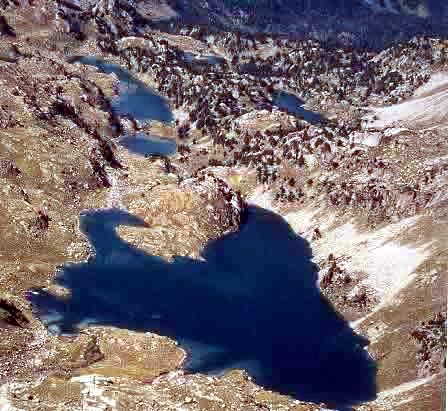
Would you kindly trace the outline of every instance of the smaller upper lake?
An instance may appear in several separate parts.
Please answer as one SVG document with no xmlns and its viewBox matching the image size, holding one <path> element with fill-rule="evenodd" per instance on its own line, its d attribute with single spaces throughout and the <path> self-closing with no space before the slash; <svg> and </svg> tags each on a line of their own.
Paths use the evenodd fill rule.
<svg viewBox="0 0 448 411">
<path fill-rule="evenodd" d="M 277 90 L 273 96 L 273 105 L 288 112 L 292 114 L 297 114 L 303 117 L 304 120 L 312 124 L 321 123 L 324 119 L 321 114 L 312 111 L 306 110 L 303 106 L 305 102 L 295 95 L 282 90 Z"/>
<path fill-rule="evenodd" d="M 155 154 L 156 155 L 173 155 L 176 151 L 176 144 L 175 140 L 171 139 L 161 138 L 156 136 L 148 135 L 144 133 L 138 133 L 134 135 L 128 135 L 123 137 L 119 140 L 119 144 L 124 147 L 131 152 L 136 154 L 145 155 Z"/>
<path fill-rule="evenodd" d="M 154 90 L 141 81 L 132 76 L 128 71 L 115 64 L 110 63 L 95 57 L 89 56 L 78 56 L 68 60 L 73 63 L 78 63 L 95 66 L 102 72 L 108 74 L 114 73 L 118 78 L 120 82 L 120 95 L 112 99 L 112 106 L 117 113 L 121 115 L 130 115 L 140 121 L 145 121 L 154 120 L 162 122 L 169 122 L 173 121 L 173 116 L 166 99 L 161 96 Z"/>
<path fill-rule="evenodd" d="M 203 65 L 219 65 L 223 64 L 226 60 L 222 57 L 217 55 L 200 55 L 190 52 L 184 52 L 183 54 L 183 58 L 186 62 L 194 64 Z"/>
</svg>

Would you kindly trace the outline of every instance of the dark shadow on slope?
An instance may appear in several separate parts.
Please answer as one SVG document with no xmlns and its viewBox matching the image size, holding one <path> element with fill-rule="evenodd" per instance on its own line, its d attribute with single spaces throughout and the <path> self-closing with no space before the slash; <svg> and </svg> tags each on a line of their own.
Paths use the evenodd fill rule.
<svg viewBox="0 0 448 411">
<path fill-rule="evenodd" d="M 219 31 L 238 31 L 248 34 L 260 32 L 268 33 L 278 37 L 299 39 L 308 38 L 319 38 L 332 47 L 346 47 L 345 41 L 341 41 L 339 34 L 347 33 L 355 46 L 378 51 L 397 43 L 407 41 L 416 36 L 422 36 L 446 38 L 448 34 L 448 10 L 445 0 L 427 0 L 426 4 L 432 12 L 432 17 L 424 18 L 403 14 L 388 13 L 386 4 L 383 0 L 375 3 L 382 4 L 383 12 L 373 12 L 372 8 L 367 6 L 368 1 L 362 0 L 302 0 L 274 1 L 270 0 L 258 1 L 247 0 L 207 1 L 208 6 L 195 8 L 192 14 L 191 3 L 184 0 L 167 0 L 171 7 L 178 13 L 177 17 L 154 25 L 154 28 L 176 34 L 188 24 L 200 24 L 210 32 Z M 247 16 L 241 23 L 241 10 Z"/>
<path fill-rule="evenodd" d="M 70 63 L 80 63 L 97 67 L 99 70 L 107 74 L 115 73 L 120 82 L 120 87 L 119 96 L 112 100 L 112 106 L 117 113 L 121 115 L 130 115 L 139 121 L 156 120 L 162 122 L 169 122 L 173 121 L 173 115 L 166 100 L 155 91 L 150 88 L 143 82 L 135 78 L 126 70 L 119 66 L 91 56 L 77 56 L 69 59 Z"/>
<path fill-rule="evenodd" d="M 376 367 L 366 350 L 367 340 L 355 334 L 346 322 L 321 295 L 316 285 L 317 276 L 309 244 L 294 233 L 284 219 L 272 212 L 256 207 L 249 207 L 247 223 L 239 231 L 210 242 L 203 251 L 204 262 L 179 256 L 171 263 L 133 247 L 119 238 L 114 229 L 120 224 L 143 226 L 143 221 L 120 210 L 104 210 L 88 212 L 80 216 L 81 229 L 88 237 L 97 254 L 86 263 L 63 266 L 56 281 L 71 290 L 71 296 L 65 299 L 51 295 L 43 290 L 33 290 L 29 294 L 35 313 L 55 332 L 69 333 L 76 332 L 80 324 L 95 323 L 142 331 L 148 330 L 177 339 L 191 354 L 186 368 L 191 372 L 219 373 L 229 368 L 246 367 L 258 383 L 269 389 L 291 395 L 300 400 L 329 403 L 342 407 L 375 398 Z"/>
</svg>

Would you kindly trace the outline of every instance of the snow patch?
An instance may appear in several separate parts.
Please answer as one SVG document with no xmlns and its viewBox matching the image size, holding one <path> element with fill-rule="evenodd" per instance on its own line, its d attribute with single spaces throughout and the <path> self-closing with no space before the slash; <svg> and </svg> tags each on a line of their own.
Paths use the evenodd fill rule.
<svg viewBox="0 0 448 411">
<path fill-rule="evenodd" d="M 439 72 L 433 74 L 428 81 L 428 82 L 418 88 L 414 93 L 414 97 L 423 97 L 428 94 L 430 94 L 435 90 L 436 90 L 440 87 L 445 87 L 448 82 L 448 73 L 444 72 Z"/>
<path fill-rule="evenodd" d="M 415 389 L 422 385 L 425 385 L 433 380 L 438 376 L 435 374 L 428 377 L 423 378 L 414 380 L 406 383 L 404 383 L 391 389 L 386 390 L 382 391 L 378 394 L 378 400 L 383 400 L 387 398 L 387 397 L 396 396 Z"/>
<path fill-rule="evenodd" d="M 429 82 L 417 89 L 413 97 L 404 102 L 387 107 L 374 108 L 374 117 L 368 116 L 364 119 L 371 120 L 366 126 L 367 129 L 382 129 L 399 126 L 404 126 L 413 129 L 423 129 L 437 125 L 440 127 L 448 129 L 448 73 L 436 73 L 430 78 Z"/>
<path fill-rule="evenodd" d="M 371 147 L 375 147 L 379 145 L 381 143 L 382 137 L 381 133 L 377 132 L 369 132 L 363 131 L 365 132 L 355 132 L 350 135 L 350 142 L 352 142 L 358 144 L 362 144 Z"/>
<path fill-rule="evenodd" d="M 107 203 L 107 208 L 114 208 L 125 209 L 125 208 L 121 200 L 122 197 L 120 183 L 119 185 L 119 180 L 115 174 L 109 174 L 108 177 L 111 185 L 109 189 L 107 200 L 106 205 Z"/>
<path fill-rule="evenodd" d="M 5 385 L 0 386 L 0 411 L 12 411 L 16 410 L 16 408 L 12 406 L 11 402 L 8 399 L 8 388 L 9 388 L 7 384 L 3 384 Z"/>
<path fill-rule="evenodd" d="M 379 304 L 371 314 L 353 323 L 354 327 L 384 306 L 394 303 L 394 297 L 415 278 L 415 270 L 430 256 L 431 242 L 417 247 L 399 244 L 395 239 L 399 235 L 403 234 L 412 226 L 418 223 L 419 217 L 412 217 L 387 226 L 375 231 L 365 232 L 360 232 L 352 221 L 337 225 L 335 217 L 315 208 L 307 207 L 299 211 L 286 214 L 285 218 L 294 230 L 310 241 L 314 228 L 318 227 L 323 235 L 322 239 L 312 242 L 312 247 L 315 260 L 322 260 L 327 259 L 329 254 L 340 255 L 347 255 L 351 257 L 347 264 L 351 270 L 365 273 L 366 277 L 360 284 L 374 290 L 376 295 L 379 300 Z"/>
<path fill-rule="evenodd" d="M 189 115 L 188 111 L 184 110 L 181 108 L 171 111 L 175 119 L 180 121 L 178 122 L 181 124 L 185 122 L 189 119 Z"/>
<path fill-rule="evenodd" d="M 272 211 L 274 210 L 273 203 L 273 196 L 271 192 L 265 190 L 263 186 L 258 186 L 254 191 L 254 193 L 248 198 L 247 202 L 250 204 L 255 205 L 268 210 Z"/>
</svg>

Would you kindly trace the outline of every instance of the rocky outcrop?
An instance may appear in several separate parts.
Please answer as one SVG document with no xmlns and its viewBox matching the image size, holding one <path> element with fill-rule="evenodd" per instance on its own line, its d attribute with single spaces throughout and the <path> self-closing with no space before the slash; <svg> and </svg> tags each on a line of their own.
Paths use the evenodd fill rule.
<svg viewBox="0 0 448 411">
<path fill-rule="evenodd" d="M 28 318 L 23 314 L 21 310 L 16 307 L 13 303 L 4 298 L 0 298 L 0 328 L 11 326 L 16 327 L 27 327 L 30 322 Z"/>
<path fill-rule="evenodd" d="M 0 16 L 0 36 L 6 36 L 15 37 L 16 35 L 13 29 L 8 23 L 5 17 L 1 15 Z"/>
<path fill-rule="evenodd" d="M 240 194 L 234 191 L 227 183 L 204 170 L 198 176 L 186 179 L 178 184 L 158 185 L 145 192 L 141 196 L 129 194 L 123 198 L 130 211 L 143 219 L 149 228 L 145 229 L 135 229 L 127 227 L 120 227 L 119 231 L 123 238 L 144 248 L 154 254 L 169 257 L 180 255 L 199 256 L 202 248 L 209 240 L 218 238 L 226 233 L 237 231 L 244 222 L 246 215 L 246 206 Z"/>
<path fill-rule="evenodd" d="M 214 176 L 212 172 L 209 172 L 205 169 L 198 173 L 198 176 L 185 180 L 180 185 L 180 189 L 184 188 L 198 195 L 203 203 L 202 211 L 205 215 L 209 225 L 217 232 L 221 231 L 220 235 L 230 232 L 238 230 L 241 224 L 245 222 L 247 210 L 244 202 L 240 194 L 236 192 L 224 181 Z"/>
<path fill-rule="evenodd" d="M 22 174 L 21 170 L 16 166 L 15 162 L 11 160 L 1 159 L 0 160 L 0 178 L 14 177 L 18 177 Z"/>
<path fill-rule="evenodd" d="M 433 318 L 426 322 L 423 322 L 414 329 L 411 333 L 412 338 L 414 339 L 418 349 L 417 353 L 418 373 L 419 377 L 426 377 L 438 372 L 439 369 L 446 368 L 446 313 L 439 312 L 435 314 Z"/>
</svg>

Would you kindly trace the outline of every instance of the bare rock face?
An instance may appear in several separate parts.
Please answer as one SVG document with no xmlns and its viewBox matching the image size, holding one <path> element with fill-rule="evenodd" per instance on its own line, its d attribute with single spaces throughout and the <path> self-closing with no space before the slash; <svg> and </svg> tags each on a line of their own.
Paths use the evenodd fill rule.
<svg viewBox="0 0 448 411">
<path fill-rule="evenodd" d="M 150 333 L 141 333 L 113 328 L 99 327 L 93 327 L 85 331 L 91 341 L 91 345 L 95 343 L 97 348 L 94 352 L 90 350 L 88 355 L 96 355 L 95 365 L 82 372 L 87 373 L 91 372 L 108 377 L 129 377 L 134 378 L 144 383 L 149 383 L 162 374 L 178 369 L 185 359 L 185 353 L 170 339 Z M 101 357 L 97 358 L 99 352 Z"/>
<path fill-rule="evenodd" d="M 415 342 L 417 347 L 417 353 L 418 375 L 421 377 L 426 377 L 438 372 L 441 369 L 446 366 L 446 313 L 439 312 L 427 322 L 423 322 L 412 330 L 411 335 Z"/>
<path fill-rule="evenodd" d="M 15 37 L 15 33 L 13 29 L 8 23 L 5 17 L 4 16 L 0 16 L 0 36 L 8 36 Z"/>
<path fill-rule="evenodd" d="M 0 329 L 9 326 L 21 327 L 25 327 L 29 325 L 29 319 L 11 302 L 3 298 L 0 298 Z"/>
<path fill-rule="evenodd" d="M 0 178 L 15 177 L 20 176 L 21 172 L 19 168 L 16 166 L 15 162 L 11 160 L 1 159 L 0 160 Z"/>
<path fill-rule="evenodd" d="M 239 193 L 235 192 L 225 181 L 216 177 L 210 172 L 203 170 L 197 177 L 186 180 L 181 184 L 181 188 L 186 188 L 199 195 L 204 204 L 204 212 L 210 226 L 215 228 L 216 232 L 222 231 L 221 235 L 225 233 L 238 230 L 241 223 L 245 221 L 246 206 Z"/>
<path fill-rule="evenodd" d="M 129 210 L 144 219 L 150 229 L 138 229 L 126 227 L 122 227 L 118 230 L 124 238 L 133 242 L 155 254 L 170 257 L 174 255 L 183 255 L 198 256 L 203 245 L 211 239 L 217 238 L 226 233 L 236 231 L 245 220 L 246 206 L 239 193 L 235 191 L 224 181 L 207 172 L 202 171 L 198 176 L 184 180 L 179 185 L 171 184 L 157 186 L 143 197 L 135 198 L 129 197 Z"/>
<path fill-rule="evenodd" d="M 354 320 L 360 318 L 372 310 L 372 309 L 377 302 L 374 293 L 368 288 L 362 285 L 362 280 L 366 277 L 365 273 L 357 271 L 350 270 L 345 267 L 347 264 L 347 258 L 341 257 L 336 257 L 331 253 L 327 259 L 321 262 L 320 279 L 320 286 L 322 294 L 327 297 L 344 317 L 350 320 Z"/>
</svg>

